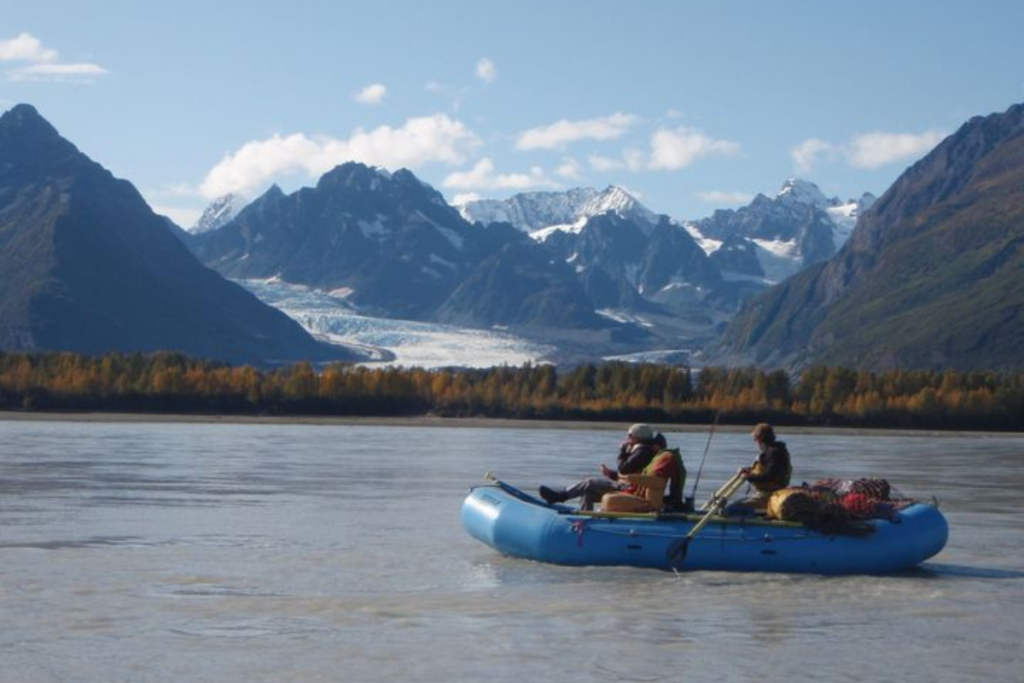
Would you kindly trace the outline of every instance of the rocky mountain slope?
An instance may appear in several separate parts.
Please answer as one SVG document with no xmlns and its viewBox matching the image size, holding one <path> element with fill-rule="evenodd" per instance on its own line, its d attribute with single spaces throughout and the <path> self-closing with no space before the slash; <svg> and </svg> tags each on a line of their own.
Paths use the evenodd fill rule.
<svg viewBox="0 0 1024 683">
<path fill-rule="evenodd" d="M 752 303 L 730 326 L 721 344 L 713 347 L 709 358 L 787 367 L 824 363 L 869 369 L 903 368 L 1020 369 L 1024 364 L 1020 349 L 1024 347 L 1024 105 L 1016 105 L 1003 113 L 971 119 L 924 158 L 909 168 L 861 219 L 845 246 L 834 258 L 796 276 Z"/>
<path fill-rule="evenodd" d="M 304 359 L 319 360 L 354 358 L 347 350 L 317 342 L 288 317 L 201 265 L 172 233 L 166 219 L 153 213 L 131 183 L 117 179 L 66 140 L 30 105 L 18 105 L 0 117 L 0 274 L 0 348 L 8 350 L 66 350 L 97 354 L 113 350 L 130 351 L 177 350 L 199 357 L 264 364 Z"/>
</svg>

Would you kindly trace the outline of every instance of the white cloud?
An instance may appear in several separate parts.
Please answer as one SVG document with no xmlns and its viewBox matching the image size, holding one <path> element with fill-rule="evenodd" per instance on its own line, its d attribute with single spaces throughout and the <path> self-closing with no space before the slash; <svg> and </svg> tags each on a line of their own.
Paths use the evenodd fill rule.
<svg viewBox="0 0 1024 683">
<path fill-rule="evenodd" d="M 540 167 L 532 167 L 529 173 L 496 174 L 493 161 L 489 158 L 482 158 L 470 171 L 453 173 L 443 180 L 443 187 L 466 190 L 481 189 L 511 189 L 522 190 L 539 187 L 556 187 L 557 184 L 548 179 Z"/>
<path fill-rule="evenodd" d="M 845 144 L 837 144 L 815 138 L 807 139 L 789 151 L 797 173 L 808 173 L 823 160 L 832 161 L 841 160 L 853 167 L 861 169 L 873 169 L 892 163 L 903 162 L 916 159 L 924 155 L 937 145 L 946 135 L 941 131 L 934 130 L 919 134 L 875 132 L 857 136 Z"/>
<path fill-rule="evenodd" d="M 490 83 L 496 79 L 497 75 L 496 67 L 493 61 L 488 58 L 481 58 L 476 65 L 476 76 L 485 82 Z"/>
<path fill-rule="evenodd" d="M 623 135 L 637 120 L 636 116 L 620 113 L 616 113 L 607 117 L 576 121 L 561 120 L 555 123 L 530 129 L 520 134 L 516 144 L 517 148 L 521 150 L 562 148 L 569 143 L 587 139 L 598 140 L 606 140 L 615 139 Z"/>
<path fill-rule="evenodd" d="M 185 182 L 154 189 L 146 189 L 143 193 L 147 198 L 154 199 L 176 198 L 189 197 L 194 198 L 202 196 L 196 187 Z"/>
<path fill-rule="evenodd" d="M 7 78 L 11 81 L 36 81 L 90 83 L 109 72 L 97 64 L 87 63 L 59 63 L 59 54 L 56 50 L 45 48 L 40 40 L 28 33 L 22 33 L 12 39 L 0 41 L 0 62 L 22 62 L 28 65 L 7 70 Z"/>
<path fill-rule="evenodd" d="M 651 138 L 651 156 L 648 167 L 653 170 L 677 170 L 688 166 L 700 159 L 711 155 L 734 156 L 740 152 L 740 144 L 732 141 L 714 139 L 695 129 L 681 127 L 673 130 L 662 129 L 655 132 Z"/>
<path fill-rule="evenodd" d="M 427 117 L 411 118 L 400 128 L 382 126 L 370 131 L 357 130 L 347 139 L 308 136 L 302 133 L 285 136 L 275 135 L 268 139 L 248 142 L 233 153 L 226 155 L 207 175 L 200 188 L 201 195 L 212 199 L 231 192 L 248 193 L 278 176 L 302 171 L 312 177 L 318 177 L 340 163 L 352 161 L 394 169 L 404 167 L 415 168 L 428 163 L 460 164 L 480 144 L 478 137 L 461 122 L 439 114 Z"/>
<path fill-rule="evenodd" d="M 611 158 L 599 155 L 589 155 L 588 162 L 593 169 L 602 172 L 623 169 L 626 165 L 624 161 Z"/>
<path fill-rule="evenodd" d="M 457 193 L 452 199 L 451 204 L 454 206 L 460 206 L 472 202 L 480 200 L 482 198 L 478 193 L 472 192 L 466 193 Z"/>
<path fill-rule="evenodd" d="M 621 154 L 620 158 L 615 158 L 599 155 L 592 155 L 588 156 L 588 162 L 593 170 L 604 172 L 616 170 L 627 170 L 635 172 L 643 170 L 647 167 L 648 163 L 645 153 L 642 150 L 634 148 L 626 148 Z"/>
<path fill-rule="evenodd" d="M 716 190 L 712 191 L 700 192 L 698 195 L 703 202 L 721 205 L 741 205 L 750 203 L 753 199 L 754 195 L 749 193 L 734 191 L 721 191 Z"/>
<path fill-rule="evenodd" d="M 798 172 L 802 174 L 812 171 L 820 157 L 834 155 L 836 151 L 835 145 L 819 139 L 812 138 L 806 140 L 790 150 L 790 155 Z"/>
<path fill-rule="evenodd" d="M 643 151 L 635 148 L 628 148 L 623 151 L 622 156 L 625 167 L 629 170 L 635 172 L 643 170 L 647 164 L 647 160 Z"/>
<path fill-rule="evenodd" d="M 854 168 L 871 169 L 892 163 L 916 159 L 924 155 L 937 145 L 946 135 L 942 132 L 933 130 L 918 135 L 877 132 L 860 135 L 852 141 L 847 152 L 848 161 Z"/>
<path fill-rule="evenodd" d="M 12 81 L 38 81 L 61 82 L 90 83 L 109 72 L 97 65 L 85 63 L 73 64 L 40 63 L 29 66 L 15 69 L 8 71 L 8 79 Z"/>
<path fill-rule="evenodd" d="M 27 33 L 22 33 L 13 39 L 5 40 L 0 40 L 0 61 L 54 62 L 59 58 L 58 52 L 51 49 L 45 49 L 37 38 Z"/>
<path fill-rule="evenodd" d="M 569 179 L 578 179 L 582 177 L 582 166 L 576 159 L 569 157 L 563 159 L 563 162 L 555 169 L 555 174 L 561 177 Z"/>
<path fill-rule="evenodd" d="M 430 81 L 424 85 L 424 90 L 429 93 L 445 98 L 449 101 L 448 106 L 452 112 L 459 112 L 468 89 L 464 88 L 456 88 L 437 81 Z"/>
<path fill-rule="evenodd" d="M 588 162 L 591 168 L 600 172 L 623 170 L 638 172 L 649 170 L 677 170 L 688 166 L 705 157 L 713 155 L 734 156 L 740 152 L 740 146 L 737 142 L 714 139 L 697 130 L 683 127 L 674 130 L 660 129 L 653 133 L 650 140 L 650 154 L 639 148 L 631 147 L 624 149 L 619 158 L 597 155 L 588 155 Z"/>
<path fill-rule="evenodd" d="M 376 105 L 382 102 L 387 92 L 387 88 L 382 84 L 376 83 L 367 86 L 353 96 L 355 101 L 362 104 Z"/>
</svg>

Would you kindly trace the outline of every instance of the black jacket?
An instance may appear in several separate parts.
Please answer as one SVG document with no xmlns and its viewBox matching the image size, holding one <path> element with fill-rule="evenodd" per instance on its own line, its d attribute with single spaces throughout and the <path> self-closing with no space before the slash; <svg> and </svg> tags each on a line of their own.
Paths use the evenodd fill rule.
<svg viewBox="0 0 1024 683">
<path fill-rule="evenodd" d="M 620 474 L 633 474 L 640 473 L 652 460 L 661 449 L 658 445 L 653 443 L 637 442 L 632 444 L 624 443 L 620 449 L 617 459 L 617 469 Z"/>
<path fill-rule="evenodd" d="M 790 456 L 784 442 L 777 441 L 773 444 L 767 445 L 761 453 L 746 480 L 760 491 L 774 491 L 789 486 L 792 469 Z"/>
</svg>

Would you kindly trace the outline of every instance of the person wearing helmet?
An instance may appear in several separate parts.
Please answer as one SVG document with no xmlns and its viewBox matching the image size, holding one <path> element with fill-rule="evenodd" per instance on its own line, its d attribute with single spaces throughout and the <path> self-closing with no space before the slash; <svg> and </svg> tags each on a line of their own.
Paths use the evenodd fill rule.
<svg viewBox="0 0 1024 683">
<path fill-rule="evenodd" d="M 569 487 L 557 489 L 542 485 L 539 489 L 540 496 L 549 504 L 562 503 L 575 498 L 581 498 L 581 510 L 592 510 L 595 503 L 599 502 L 604 494 L 626 490 L 630 486 L 627 482 L 618 480 L 620 474 L 639 474 L 650 464 L 655 455 L 665 448 L 667 444 L 663 435 L 657 432 L 648 424 L 641 423 L 632 425 L 628 430 L 626 439 L 621 445 L 616 461 L 617 468 L 613 469 L 602 463 L 599 468 L 603 476 L 586 478 Z"/>
</svg>

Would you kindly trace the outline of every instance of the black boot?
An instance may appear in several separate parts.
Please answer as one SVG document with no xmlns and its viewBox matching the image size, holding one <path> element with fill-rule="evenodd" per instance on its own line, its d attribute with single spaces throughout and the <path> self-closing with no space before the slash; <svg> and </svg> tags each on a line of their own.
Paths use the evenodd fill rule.
<svg viewBox="0 0 1024 683">
<path fill-rule="evenodd" d="M 540 496 L 549 504 L 562 503 L 567 500 L 564 489 L 560 491 L 555 490 L 543 485 L 542 484 L 539 488 Z"/>
</svg>

